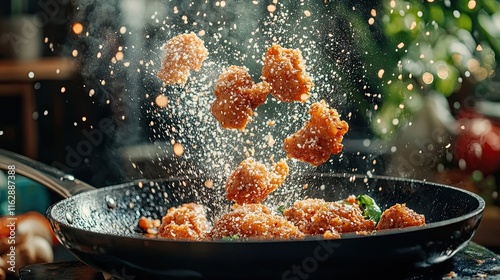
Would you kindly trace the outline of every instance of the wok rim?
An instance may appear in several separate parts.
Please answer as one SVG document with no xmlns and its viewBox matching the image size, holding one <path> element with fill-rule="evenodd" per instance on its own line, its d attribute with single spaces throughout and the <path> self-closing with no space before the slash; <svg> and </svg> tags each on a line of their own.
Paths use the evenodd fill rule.
<svg viewBox="0 0 500 280">
<path fill-rule="evenodd" d="M 47 209 L 46 214 L 54 228 L 54 223 L 56 223 L 70 229 L 78 231 L 108 238 L 119 238 L 123 240 L 134 240 L 134 242 L 142 242 L 144 241 L 156 243 L 157 242 L 180 243 L 193 244 L 191 243 L 208 244 L 229 244 L 233 243 L 244 244 L 257 244 L 311 242 L 316 242 L 326 240 L 321 236 L 310 236 L 304 239 L 276 240 L 263 240 L 255 239 L 228 241 L 224 240 L 177 240 L 155 237 L 122 235 L 118 234 L 104 233 L 81 228 L 54 218 L 52 213 L 56 208 L 70 200 L 84 200 L 81 197 L 98 192 L 109 193 L 110 190 L 129 187 L 140 182 L 164 182 L 194 179 L 200 179 L 200 177 L 173 177 L 171 178 L 149 179 L 141 179 L 119 184 L 98 188 L 75 195 L 57 202 L 53 204 Z M 351 233 L 347 233 L 338 240 L 350 240 L 364 238 L 370 238 L 375 239 L 379 237 L 394 235 L 403 235 L 418 231 L 424 231 L 446 226 L 465 221 L 482 214 L 485 208 L 486 204 L 482 197 L 470 191 L 456 187 L 443 184 L 415 179 L 377 175 L 369 176 L 361 174 L 341 173 L 311 173 L 306 176 L 327 176 L 347 179 L 353 177 L 357 179 L 361 178 L 378 179 L 396 182 L 415 183 L 442 188 L 464 193 L 478 202 L 478 207 L 468 213 L 461 216 L 436 222 L 430 223 L 420 227 L 410 227 L 402 229 L 389 229 L 378 231 L 374 234 L 363 235 L 359 235 Z M 304 174 L 299 177 L 304 177 Z"/>
</svg>

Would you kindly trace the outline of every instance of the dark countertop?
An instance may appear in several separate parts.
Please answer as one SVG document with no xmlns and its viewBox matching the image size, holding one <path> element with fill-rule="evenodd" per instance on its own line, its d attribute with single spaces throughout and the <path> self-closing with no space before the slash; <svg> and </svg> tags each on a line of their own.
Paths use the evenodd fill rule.
<svg viewBox="0 0 500 280">
<path fill-rule="evenodd" d="M 415 278 L 411 277 L 411 279 L 500 279 L 500 256 L 487 249 L 484 247 L 473 242 L 469 242 L 467 246 L 450 260 L 443 263 L 434 268 L 432 268 L 420 275 L 414 275 Z"/>
<path fill-rule="evenodd" d="M 424 269 L 418 271 L 410 272 L 406 275 L 396 276 L 394 275 L 380 276 L 384 278 L 401 279 L 455 279 L 459 280 L 464 279 L 496 279 L 500 280 L 500 256 L 485 248 L 473 242 L 470 241 L 468 245 L 451 259 L 436 266 Z M 102 280 L 106 279 L 101 273 L 86 265 L 78 261 L 67 261 L 45 264 L 41 264 L 29 265 L 20 269 L 20 280 L 49 279 L 84 280 Z M 135 279 L 132 275 L 126 279 Z"/>
</svg>

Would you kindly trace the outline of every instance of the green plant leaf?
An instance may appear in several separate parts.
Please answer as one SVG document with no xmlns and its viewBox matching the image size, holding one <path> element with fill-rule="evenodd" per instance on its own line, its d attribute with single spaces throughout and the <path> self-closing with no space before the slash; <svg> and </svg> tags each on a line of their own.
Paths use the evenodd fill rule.
<svg viewBox="0 0 500 280">
<path fill-rule="evenodd" d="M 367 218 L 377 223 L 380 219 L 382 212 L 380 208 L 376 203 L 373 198 L 367 195 L 359 195 L 355 198 L 357 199 L 360 206 L 363 211 L 363 215 Z"/>
</svg>

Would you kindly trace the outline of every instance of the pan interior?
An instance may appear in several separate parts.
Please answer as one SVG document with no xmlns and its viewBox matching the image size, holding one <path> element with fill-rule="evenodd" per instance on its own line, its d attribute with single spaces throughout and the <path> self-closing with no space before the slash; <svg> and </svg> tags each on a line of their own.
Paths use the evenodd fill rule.
<svg viewBox="0 0 500 280">
<path fill-rule="evenodd" d="M 145 237 L 137 228 L 138 219 L 143 216 L 161 219 L 169 208 L 183 203 L 196 202 L 206 206 L 209 220 L 214 220 L 219 215 L 230 210 L 230 204 L 224 197 L 223 187 L 224 181 L 220 179 L 195 178 L 197 179 L 175 179 L 156 181 L 131 183 L 102 188 L 75 196 L 55 204 L 48 210 L 48 216 L 59 223 L 87 231 L 120 236 Z M 462 190 L 442 185 L 425 182 L 383 177 L 369 177 L 350 175 L 312 174 L 298 178 L 288 178 L 287 183 L 267 198 L 263 203 L 272 208 L 276 208 L 280 205 L 290 206 L 296 200 L 307 198 L 322 198 L 328 201 L 333 201 L 343 199 L 350 195 L 368 194 L 374 198 L 383 210 L 397 203 L 405 203 L 417 212 L 425 215 L 428 225 L 466 217 L 480 212 L 484 207 L 484 201 L 476 195 Z"/>
</svg>

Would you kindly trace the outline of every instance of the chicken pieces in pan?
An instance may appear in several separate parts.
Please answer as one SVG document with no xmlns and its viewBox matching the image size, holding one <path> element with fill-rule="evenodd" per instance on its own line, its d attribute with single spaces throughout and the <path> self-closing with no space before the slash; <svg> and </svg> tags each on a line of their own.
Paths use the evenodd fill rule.
<svg viewBox="0 0 500 280">
<path fill-rule="evenodd" d="M 355 203 L 335 202 L 327 202 L 322 199 L 306 199 L 297 201 L 289 208 L 285 209 L 283 215 L 303 232 L 312 235 L 323 235 L 328 231 L 335 235 L 347 232 L 367 232 L 375 230 L 375 222 L 364 217 L 359 205 Z"/>
<path fill-rule="evenodd" d="M 208 240 L 246 240 L 250 239 L 265 240 L 281 240 L 302 239 L 308 236 L 320 236 L 326 239 L 340 239 L 344 233 L 351 233 L 362 235 L 374 234 L 382 230 L 425 226 L 425 217 L 402 204 L 397 204 L 384 211 L 378 223 L 366 215 L 359 204 L 353 196 L 349 196 L 346 200 L 341 201 L 329 202 L 322 199 L 312 198 L 296 201 L 291 207 L 284 209 L 282 214 L 269 208 L 263 204 L 234 204 L 231 210 L 220 214 L 213 222 L 209 224 L 203 205 L 192 203 L 170 208 L 165 216 L 158 231 L 158 237 L 175 240 L 191 240 L 195 241 Z"/>
<path fill-rule="evenodd" d="M 158 230 L 158 235 L 164 238 L 180 240 L 201 240 L 206 238 L 206 236 L 210 229 L 210 225 L 208 222 L 204 206 L 196 203 L 187 203 L 177 207 L 172 207 L 167 211 L 166 215 L 162 218 L 162 222 Z"/>
<path fill-rule="evenodd" d="M 261 204 L 246 204 L 242 205 L 235 205 L 232 211 L 224 214 L 215 221 L 211 234 L 212 239 L 216 240 L 229 237 L 247 239 L 262 239 L 266 240 L 273 239 L 279 240 L 294 239 L 303 239 L 305 235 L 294 225 L 284 217 L 273 212 L 267 207 Z"/>
<path fill-rule="evenodd" d="M 425 225 L 425 216 L 417 213 L 413 210 L 407 207 L 406 204 L 395 204 L 383 212 L 379 221 L 376 227 L 377 230 L 389 229 L 398 228 L 403 228 L 413 226 L 421 226 Z"/>
</svg>

